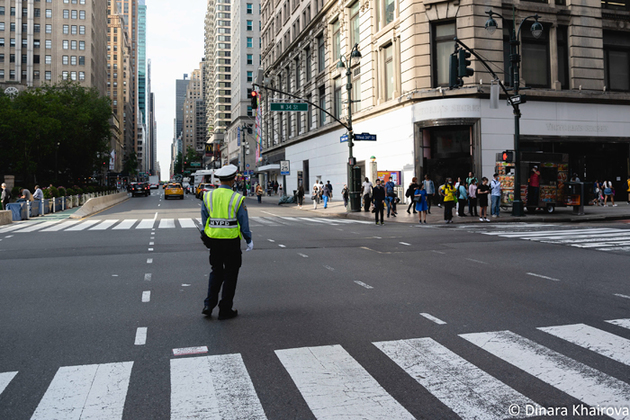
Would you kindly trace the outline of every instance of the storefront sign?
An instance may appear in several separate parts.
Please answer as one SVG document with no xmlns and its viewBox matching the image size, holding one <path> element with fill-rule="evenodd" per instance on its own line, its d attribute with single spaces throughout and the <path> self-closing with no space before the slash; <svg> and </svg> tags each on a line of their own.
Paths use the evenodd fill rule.
<svg viewBox="0 0 630 420">
<path fill-rule="evenodd" d="M 377 175 L 378 179 L 380 179 L 384 182 L 388 182 L 390 177 L 391 177 L 393 182 L 397 185 L 401 185 L 402 179 L 401 175 L 401 171 L 377 171 Z"/>
<path fill-rule="evenodd" d="M 280 171 L 281 175 L 290 175 L 290 161 L 286 160 L 282 160 L 281 162 L 280 160 Z"/>
</svg>

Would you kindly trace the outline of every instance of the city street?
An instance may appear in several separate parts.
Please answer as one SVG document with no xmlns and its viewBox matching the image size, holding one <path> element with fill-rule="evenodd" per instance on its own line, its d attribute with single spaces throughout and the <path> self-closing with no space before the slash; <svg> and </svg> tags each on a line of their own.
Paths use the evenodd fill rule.
<svg viewBox="0 0 630 420">
<path fill-rule="evenodd" d="M 208 284 L 208 252 L 199 239 L 201 201 L 188 194 L 184 200 L 164 200 L 161 188 L 148 197 L 135 197 L 86 219 L 33 220 L 0 227 L 0 419 L 178 419 L 182 418 L 279 419 L 391 419 L 630 418 L 630 282 L 630 221 L 573 224 L 549 223 L 496 223 L 416 226 L 405 222 L 376 226 L 369 220 L 325 217 L 307 210 L 246 199 L 255 249 L 244 253 L 235 300 L 238 318 L 222 321 L 201 315 Z"/>
</svg>

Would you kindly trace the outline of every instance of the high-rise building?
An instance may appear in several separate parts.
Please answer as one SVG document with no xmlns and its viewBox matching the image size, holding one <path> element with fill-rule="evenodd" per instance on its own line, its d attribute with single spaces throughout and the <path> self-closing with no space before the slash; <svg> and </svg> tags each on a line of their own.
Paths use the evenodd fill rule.
<svg viewBox="0 0 630 420">
<path fill-rule="evenodd" d="M 205 63 L 203 60 L 198 69 L 193 70 L 186 92 L 186 98 L 183 105 L 183 128 L 182 133 L 183 149 L 183 153 L 186 154 L 189 147 L 196 151 L 200 155 L 204 152 L 206 140 L 206 122 L 205 107 L 203 87 L 203 78 Z"/>
<path fill-rule="evenodd" d="M 58 0 L 52 1 L 22 0 L 18 1 L 3 1 L 0 7 L 0 84 L 7 86 L 37 87 L 47 83 L 55 83 L 61 80 L 69 80 L 78 81 L 82 86 L 95 87 L 102 94 L 106 94 L 107 71 L 106 67 L 107 47 L 107 3 L 98 1 L 75 0 L 71 2 Z"/>
<path fill-rule="evenodd" d="M 146 19 L 147 7 L 145 4 L 145 0 L 139 0 L 138 11 L 138 90 L 138 103 L 139 109 L 142 114 L 141 119 L 143 123 L 146 123 L 146 107 L 148 91 L 146 89 L 147 58 L 146 57 Z"/>
<path fill-rule="evenodd" d="M 182 134 L 183 127 L 184 121 L 184 111 L 183 107 L 186 99 L 186 94 L 188 86 L 190 79 L 188 78 L 188 74 L 184 74 L 182 79 L 176 79 L 176 91 L 175 106 L 176 114 L 174 128 L 174 139 L 179 138 Z"/>
</svg>

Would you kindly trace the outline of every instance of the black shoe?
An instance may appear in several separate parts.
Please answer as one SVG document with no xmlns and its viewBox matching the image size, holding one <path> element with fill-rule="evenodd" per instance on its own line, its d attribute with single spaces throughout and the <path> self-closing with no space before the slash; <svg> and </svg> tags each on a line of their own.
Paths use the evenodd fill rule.
<svg viewBox="0 0 630 420">
<path fill-rule="evenodd" d="M 207 316 L 211 316 L 212 312 L 212 308 L 211 308 L 208 306 L 204 306 L 203 311 L 202 309 L 202 314 Z"/>
<path fill-rule="evenodd" d="M 409 210 L 406 211 L 408 212 L 406 213 L 411 214 Z M 415 210 L 414 213 L 415 215 Z"/>
<path fill-rule="evenodd" d="M 218 318 L 220 320 L 225 320 L 229 319 L 234 318 L 238 315 L 238 311 L 236 310 L 230 310 L 228 311 L 220 312 Z"/>
</svg>

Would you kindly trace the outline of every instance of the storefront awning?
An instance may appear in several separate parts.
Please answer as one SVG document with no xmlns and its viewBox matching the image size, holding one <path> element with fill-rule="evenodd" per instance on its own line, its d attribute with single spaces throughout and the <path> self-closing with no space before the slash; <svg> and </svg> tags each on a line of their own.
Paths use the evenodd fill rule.
<svg viewBox="0 0 630 420">
<path fill-rule="evenodd" d="M 269 164 L 267 165 L 261 166 L 256 169 L 256 172 L 263 172 L 280 171 L 280 164 Z"/>
</svg>

